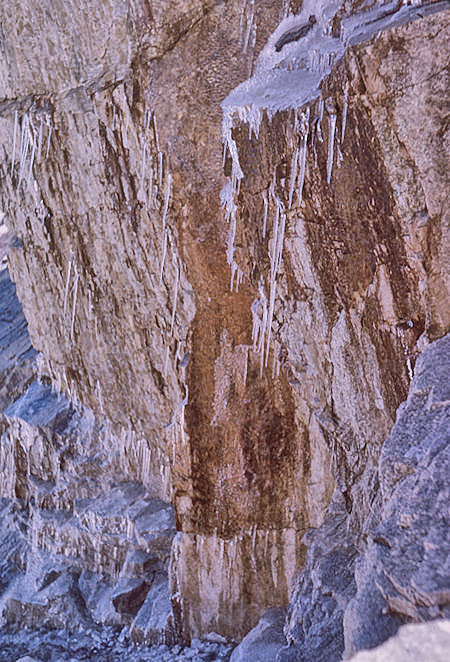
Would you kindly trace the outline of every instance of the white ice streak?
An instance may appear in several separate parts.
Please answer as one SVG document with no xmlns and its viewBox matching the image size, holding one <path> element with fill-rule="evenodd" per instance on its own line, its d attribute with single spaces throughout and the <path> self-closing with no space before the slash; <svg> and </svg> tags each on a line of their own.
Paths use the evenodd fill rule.
<svg viewBox="0 0 450 662">
<path fill-rule="evenodd" d="M 222 128 L 222 139 L 230 154 L 232 161 L 232 185 L 233 193 L 238 190 L 238 188 L 240 181 L 244 176 L 240 166 L 237 146 L 235 141 L 232 136 L 233 121 L 234 113 L 233 109 L 228 109 L 223 113 Z"/>
<path fill-rule="evenodd" d="M 32 135 L 32 147 L 30 161 L 28 175 L 27 181 L 27 185 L 29 185 L 32 176 L 34 160 L 35 159 L 36 147 L 36 142 L 34 132 L 33 130 Z"/>
<path fill-rule="evenodd" d="M 148 143 L 144 142 L 142 152 L 142 161 L 141 170 L 140 185 L 140 189 L 143 189 L 144 182 L 146 169 L 147 162 L 146 155 L 147 148 L 147 144 Z"/>
<path fill-rule="evenodd" d="M 17 138 L 18 118 L 18 111 L 16 110 L 14 114 L 14 120 L 13 141 L 13 150 L 12 154 L 11 171 L 11 176 L 12 178 L 15 163 L 16 143 Z"/>
<path fill-rule="evenodd" d="M 166 224 L 166 220 L 169 204 L 171 194 L 172 176 L 170 171 L 167 176 L 167 179 L 165 193 L 164 203 L 162 219 L 162 225 L 164 230 Z"/>
<path fill-rule="evenodd" d="M 78 287 L 79 275 L 77 270 L 76 265 L 74 265 L 75 269 L 75 273 L 73 289 L 72 315 L 71 320 L 71 324 L 70 337 L 73 341 L 74 333 L 74 325 L 76 308 L 77 300 Z"/>
<path fill-rule="evenodd" d="M 263 190 L 262 194 L 264 205 L 263 223 L 262 234 L 263 238 L 267 237 L 266 236 L 267 227 L 268 209 L 268 201 L 267 192 Z"/>
<path fill-rule="evenodd" d="M 64 299 L 64 316 L 66 315 L 67 309 L 68 294 L 69 292 L 70 280 L 72 264 L 73 259 L 71 254 L 68 264 L 66 278 L 65 290 Z"/>
<path fill-rule="evenodd" d="M 175 321 L 176 309 L 178 293 L 179 281 L 179 268 L 177 264 L 176 271 L 174 291 L 173 298 L 172 307 L 172 311 L 170 327 L 170 336 L 174 335 L 173 334 L 174 323 Z"/>
<path fill-rule="evenodd" d="M 167 249 L 168 231 L 166 226 L 166 222 L 169 205 L 171 190 L 172 176 L 170 172 L 169 172 L 167 177 L 162 218 L 163 241 L 162 246 L 162 253 L 160 269 L 160 281 L 162 281 L 165 261 Z"/>
<path fill-rule="evenodd" d="M 246 54 L 249 42 L 250 35 L 252 31 L 254 19 L 255 19 L 255 0 L 250 0 L 249 5 L 249 9 L 246 16 L 247 23 L 246 28 L 243 46 L 243 53 Z M 247 0 L 246 1 L 247 4 Z"/>
<path fill-rule="evenodd" d="M 29 120 L 28 115 L 25 114 L 22 119 L 21 146 L 19 173 L 18 188 L 23 178 L 29 146 L 31 134 L 31 130 L 29 124 Z"/>
<path fill-rule="evenodd" d="M 37 151 L 37 161 L 40 162 L 41 156 L 42 145 L 43 135 L 43 127 L 44 121 L 43 123 L 42 117 L 39 124 L 38 144 Z"/>
<path fill-rule="evenodd" d="M 334 148 L 335 136 L 336 124 L 337 116 L 331 103 L 327 104 L 328 116 L 328 144 L 327 167 L 327 183 L 330 184 L 331 180 L 333 166 L 334 156 Z"/>
<path fill-rule="evenodd" d="M 49 127 L 47 143 L 47 146 L 45 159 L 47 160 L 48 158 L 50 147 L 51 140 L 52 128 L 51 124 L 50 123 Z"/>
<path fill-rule="evenodd" d="M 291 172 L 289 194 L 289 199 L 288 206 L 290 210 L 292 203 L 293 197 L 298 170 L 298 164 L 300 151 L 298 147 L 296 147 L 293 153 L 291 164 Z"/>
<path fill-rule="evenodd" d="M 161 261 L 160 268 L 160 282 L 162 282 L 167 249 L 167 245 L 168 233 L 167 228 L 164 228 L 163 234 L 162 251 Z"/>
<path fill-rule="evenodd" d="M 271 261 L 270 282 L 269 305 L 267 324 L 267 334 L 265 360 L 265 367 L 267 367 L 270 347 L 272 328 L 272 324 L 276 294 L 277 280 L 277 276 L 281 263 L 284 238 L 286 216 L 283 204 L 276 195 L 272 192 L 276 208 L 270 254 Z"/>
<path fill-rule="evenodd" d="M 268 314 L 267 299 L 262 281 L 259 283 L 259 297 L 253 301 L 251 308 L 253 323 L 252 333 L 253 351 L 260 356 L 260 376 L 262 376 L 264 364 L 264 359 L 265 341 L 266 335 Z"/>
<path fill-rule="evenodd" d="M 348 93 L 346 90 L 344 93 L 344 100 L 342 114 L 341 135 L 341 144 L 343 145 L 344 140 L 345 136 L 347 120 L 348 106 Z"/>
<path fill-rule="evenodd" d="M 307 149 L 309 130 L 310 107 L 309 106 L 301 113 L 298 125 L 298 132 L 300 136 L 299 159 L 299 175 L 297 193 L 298 199 L 298 203 L 302 204 L 302 199 L 306 168 Z M 289 208 L 291 204 L 291 196 L 289 202 Z"/>
<path fill-rule="evenodd" d="M 231 269 L 230 286 L 230 291 L 233 291 L 233 287 L 235 276 L 237 273 L 236 288 L 238 288 L 244 274 L 237 264 L 234 259 L 235 248 L 234 244 L 236 235 L 237 221 L 236 215 L 237 211 L 237 206 L 234 199 L 235 197 L 235 193 L 233 187 L 233 180 L 226 183 L 222 189 L 220 195 L 221 205 L 225 212 L 226 221 L 229 225 L 226 256 Z"/>
</svg>

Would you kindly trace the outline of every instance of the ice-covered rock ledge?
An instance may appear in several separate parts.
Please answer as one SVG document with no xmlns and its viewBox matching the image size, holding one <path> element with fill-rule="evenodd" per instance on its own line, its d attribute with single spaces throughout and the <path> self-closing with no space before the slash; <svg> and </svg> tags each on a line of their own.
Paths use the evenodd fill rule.
<svg viewBox="0 0 450 662">
<path fill-rule="evenodd" d="M 450 7 L 448 0 L 425 2 L 407 0 L 390 2 L 378 2 L 369 10 L 364 11 L 365 2 L 358 14 L 345 15 L 344 0 L 305 0 L 299 14 L 289 16 L 282 21 L 267 42 L 256 63 L 254 74 L 234 89 L 222 103 L 225 133 L 230 129 L 230 122 L 234 115 L 247 122 L 252 130 L 257 132 L 261 114 L 265 110 L 269 115 L 282 110 L 300 107 L 319 96 L 321 83 L 344 54 L 348 47 L 368 40 L 380 31 L 400 25 Z"/>
</svg>

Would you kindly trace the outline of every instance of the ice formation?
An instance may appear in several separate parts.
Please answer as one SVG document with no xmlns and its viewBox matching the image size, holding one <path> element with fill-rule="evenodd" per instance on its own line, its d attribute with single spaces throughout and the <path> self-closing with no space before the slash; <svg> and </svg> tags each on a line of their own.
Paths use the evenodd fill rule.
<svg viewBox="0 0 450 662">
<path fill-rule="evenodd" d="M 320 84 L 344 54 L 347 47 L 370 38 L 380 30 L 407 22 L 417 17 L 442 9 L 443 1 L 424 5 L 419 2 L 378 2 L 368 10 L 363 3 L 358 14 L 342 17 L 339 37 L 333 36 L 332 22 L 338 12 L 345 12 L 345 0 L 304 0 L 299 15 L 289 14 L 289 2 L 283 4 L 283 19 L 268 40 L 257 60 L 254 74 L 230 92 L 222 104 L 223 115 L 222 136 L 224 147 L 224 164 L 227 152 L 231 160 L 231 177 L 221 192 L 221 201 L 228 225 L 227 260 L 231 270 L 230 290 L 238 286 L 243 274 L 235 259 L 235 243 L 239 210 L 239 193 L 244 174 L 240 164 L 238 148 L 233 135 L 233 128 L 240 124 L 248 124 L 250 140 L 253 134 L 257 140 L 264 113 L 271 120 L 275 112 L 294 109 L 294 133 L 299 139 L 292 152 L 288 200 L 288 210 L 292 207 L 296 190 L 299 206 L 302 202 L 307 162 L 308 140 L 313 128 L 313 146 L 316 139 L 323 143 L 322 124 L 325 109 L 327 114 L 328 128 L 327 162 L 326 169 L 327 183 L 331 185 L 334 162 L 340 167 L 343 159 L 341 148 L 345 138 L 349 103 L 347 87 L 343 89 L 342 110 L 340 121 L 341 131 L 337 133 L 338 110 L 333 99 L 323 99 Z M 266 239 L 269 206 L 275 209 L 269 248 L 270 269 L 267 294 L 263 278 L 258 287 L 259 294 L 251 308 L 253 320 L 253 349 L 260 357 L 260 373 L 267 367 L 271 345 L 273 318 L 277 286 L 277 279 L 281 263 L 286 217 L 285 205 L 275 194 L 275 175 L 269 191 L 262 191 L 264 206 L 261 238 Z M 241 41 L 246 52 L 251 28 L 255 13 L 253 0 L 244 0 L 241 15 Z M 279 350 L 274 348 L 272 374 L 276 375 L 280 369 Z M 318 99 L 317 114 L 311 118 L 311 106 Z"/>
<path fill-rule="evenodd" d="M 17 188 L 19 188 L 22 181 L 26 181 L 28 187 L 32 180 L 33 170 L 35 162 L 40 162 L 43 138 L 44 126 L 47 126 L 47 146 L 45 159 L 48 158 L 50 147 L 52 128 L 49 117 L 41 113 L 25 112 L 20 118 L 18 110 L 15 109 L 12 142 L 11 166 L 10 173 L 12 178 L 17 164 L 18 164 L 18 173 L 16 181 Z"/>
</svg>

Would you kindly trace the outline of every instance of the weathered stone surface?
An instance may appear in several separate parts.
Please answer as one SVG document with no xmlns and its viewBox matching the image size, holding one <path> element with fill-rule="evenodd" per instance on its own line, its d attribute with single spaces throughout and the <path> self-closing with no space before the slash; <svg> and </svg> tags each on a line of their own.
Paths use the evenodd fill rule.
<svg viewBox="0 0 450 662">
<path fill-rule="evenodd" d="M 308 553 L 305 568 L 296 580 L 292 594 L 286 629 L 289 643 L 275 659 L 284 662 L 300 660 L 315 660 L 319 662 L 340 662 L 344 646 L 344 630 L 343 619 L 346 606 L 355 593 L 356 587 L 354 575 L 355 563 L 358 553 L 357 541 L 354 536 L 348 536 L 348 518 L 343 497 L 336 494 L 336 503 L 332 502 L 331 510 L 336 511 L 330 514 L 320 528 L 309 533 Z"/>
<path fill-rule="evenodd" d="M 227 93 L 262 64 L 254 60 L 288 8 L 288 3 L 190 0 L 180 3 L 108 0 L 93 8 L 91 3 L 60 0 L 55 3 L 12 2 L 0 8 L 1 205 L 17 241 L 10 242 L 8 261 L 28 319 L 42 374 L 80 408 L 79 416 L 65 421 L 66 431 L 35 429 L 34 387 L 13 410 L 30 421 L 1 417 L 2 495 L 28 503 L 39 546 L 53 539 L 73 557 L 80 541 L 85 571 L 111 577 L 129 558 L 130 536 L 122 547 L 116 543 L 132 519 L 131 537 L 146 554 L 154 544 L 166 562 L 168 531 L 174 529 L 169 510 L 162 534 L 152 528 L 154 512 L 122 511 L 119 483 L 140 486 L 147 498 L 174 502 L 178 534 L 173 545 L 170 583 L 173 611 L 180 638 L 215 631 L 230 638 L 243 636 L 269 607 L 286 604 L 308 545 L 320 553 L 314 539 L 301 539 L 310 525 L 334 535 L 320 567 L 332 596 L 322 594 L 318 578 L 301 583 L 313 632 L 322 637 L 327 613 L 336 615 L 333 631 L 341 647 L 343 634 L 339 619 L 355 586 L 348 571 L 374 505 L 381 509 L 377 468 L 380 450 L 392 427 L 397 407 L 406 397 L 416 358 L 428 343 L 448 332 L 447 125 L 442 101 L 446 91 L 448 10 L 396 27 L 351 47 L 322 84 L 322 100 L 309 102 L 308 138 L 304 139 L 306 106 L 259 117 L 249 136 L 250 102 L 238 108 L 232 132 L 244 177 L 236 194 L 236 238 L 220 202 L 220 191 L 232 178 L 233 161 L 226 152 L 223 167 L 220 105 Z M 346 15 L 371 9 L 371 3 L 335 2 L 330 32 L 338 33 Z M 294 158 L 304 143 L 306 159 L 302 196 L 290 195 L 291 181 L 298 188 Z M 262 351 L 253 351 L 254 330 L 270 307 L 273 314 Z M 243 277 L 239 292 L 231 291 L 227 244 Z M 283 219 L 284 241 L 276 275 L 273 266 Z M 339 513 L 327 513 L 333 494 L 342 496 Z M 96 509 L 95 500 L 110 499 L 112 511 Z M 337 585 L 332 568 L 345 568 L 343 585 Z M 111 588 L 105 576 L 105 605 Z M 289 3 L 296 12 L 303 3 Z"/>
<path fill-rule="evenodd" d="M 400 406 L 395 426 L 381 449 L 377 476 L 380 487 L 362 531 L 352 530 L 352 515 L 345 512 L 330 514 L 320 528 L 310 532 L 307 561 L 293 591 L 286 634 L 291 646 L 278 656 L 279 662 L 316 660 L 339 661 L 345 651 L 346 658 L 365 648 L 373 648 L 394 634 L 403 623 L 429 620 L 450 616 L 450 575 L 447 567 L 450 550 L 448 515 L 450 460 L 450 394 L 448 376 L 450 368 L 450 334 L 431 343 L 417 361 L 408 399 Z M 338 510 L 337 504 L 332 502 L 333 510 Z"/>
<path fill-rule="evenodd" d="M 450 624 L 448 620 L 443 621 L 439 620 L 424 624 L 405 625 L 401 627 L 396 635 L 380 646 L 370 651 L 362 651 L 350 659 L 356 662 L 383 662 L 387 659 L 391 662 L 413 662 L 417 660 L 429 660 L 435 662 L 446 662 L 450 648 Z"/>
<path fill-rule="evenodd" d="M 172 643 L 175 637 L 171 600 L 167 575 L 161 574 L 157 574 L 154 579 L 151 587 L 143 604 L 132 623 L 130 629 L 130 636 L 133 641 L 149 644 L 162 643 Z"/>
<path fill-rule="evenodd" d="M 256 627 L 251 630 L 231 655 L 230 662 L 252 662 L 256 660 L 260 662 L 273 662 L 276 658 L 278 652 L 285 644 L 285 638 L 283 633 L 283 629 L 286 613 L 284 609 L 271 609 L 264 614 L 259 621 Z"/>
<path fill-rule="evenodd" d="M 381 452 L 379 467 L 381 495 L 381 510 L 378 523 L 371 524 L 367 532 L 369 538 L 366 550 L 358 562 L 355 575 L 358 590 L 346 610 L 344 621 L 346 646 L 346 654 L 350 655 L 362 648 L 371 648 L 385 640 L 403 622 L 417 622 L 450 616 L 450 575 L 448 564 L 450 541 L 448 516 L 450 461 L 450 335 L 431 344 L 417 362 L 414 376 L 407 401 L 399 409 L 397 421 Z"/>
<path fill-rule="evenodd" d="M 3 268 L 0 272 L 0 411 L 3 411 L 23 393 L 34 376 L 34 361 L 37 352 L 32 348 L 21 306 L 16 296 L 14 284 L 10 280 L 7 270 Z"/>
<path fill-rule="evenodd" d="M 130 578 L 120 580 L 115 588 L 111 599 L 116 610 L 120 613 L 133 615 L 133 616 L 137 614 L 145 600 L 151 584 L 142 579 Z"/>
</svg>

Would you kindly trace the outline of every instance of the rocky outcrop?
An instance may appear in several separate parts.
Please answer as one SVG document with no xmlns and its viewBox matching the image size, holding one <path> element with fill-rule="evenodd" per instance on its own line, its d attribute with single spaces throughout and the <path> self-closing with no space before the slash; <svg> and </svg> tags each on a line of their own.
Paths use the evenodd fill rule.
<svg viewBox="0 0 450 662">
<path fill-rule="evenodd" d="M 331 514 L 320 528 L 310 533 L 307 562 L 294 588 L 286 633 L 291 646 L 280 653 L 279 661 L 298 660 L 340 660 L 344 651 L 347 659 L 360 649 L 375 647 L 397 632 L 401 624 L 450 617 L 449 575 L 446 567 L 449 548 L 447 512 L 449 493 L 448 477 L 450 466 L 450 394 L 448 382 L 450 339 L 448 335 L 431 344 L 418 360 L 407 400 L 399 408 L 396 424 L 381 450 L 377 475 L 380 486 L 361 531 L 354 530 L 351 513 Z"/>
<path fill-rule="evenodd" d="M 108 621 L 111 608 L 137 641 L 157 641 L 164 622 L 180 640 L 215 632 L 230 639 L 243 638 L 265 611 L 291 602 L 288 635 L 298 650 L 334 633 L 331 655 L 375 645 L 406 619 L 433 618 L 441 614 L 442 584 L 423 598 L 420 563 L 412 557 L 403 584 L 396 574 L 395 541 L 407 539 L 409 530 L 389 510 L 389 502 L 404 508 L 392 472 L 384 474 L 383 450 L 424 348 L 449 332 L 447 124 L 442 102 L 446 91 L 448 3 L 273 2 L 189 0 L 181 3 L 107 0 L 94 9 L 91 2 L 12 2 L 1 8 L 0 127 L 3 148 L 0 199 L 11 234 L 8 261 L 39 357 L 40 384 L 29 386 L 28 368 L 20 369 L 2 425 L 2 497 L 30 523 L 25 541 L 36 557 L 52 549 L 59 558 L 68 550 L 67 572 L 80 589 L 89 618 Z M 369 635 L 351 613 L 360 604 L 368 614 L 381 602 L 390 610 Z M 139 556 L 146 553 L 166 567 L 171 538 L 170 585 L 160 586 L 161 570 Z M 415 455 L 414 475 L 421 482 L 419 469 L 432 459 Z M 10 573 L 29 572 L 19 549 L 19 564 Z"/>
<path fill-rule="evenodd" d="M 401 627 L 397 635 L 384 644 L 371 651 L 359 653 L 353 658 L 354 662 L 381 662 L 387 659 L 400 662 L 412 661 L 418 659 L 428 659 L 443 662 L 447 659 L 450 641 L 449 621 L 439 621 L 425 624 L 406 625 Z"/>
</svg>

